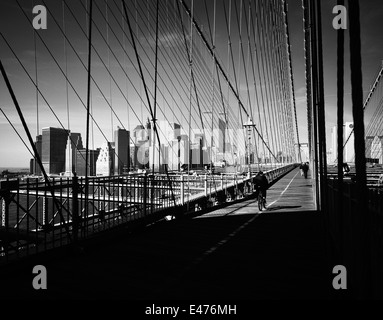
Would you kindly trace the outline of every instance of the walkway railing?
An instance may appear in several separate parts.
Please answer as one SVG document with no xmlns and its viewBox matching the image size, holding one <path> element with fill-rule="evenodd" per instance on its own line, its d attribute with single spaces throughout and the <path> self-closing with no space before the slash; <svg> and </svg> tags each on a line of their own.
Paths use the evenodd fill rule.
<svg viewBox="0 0 383 320">
<path fill-rule="evenodd" d="M 338 180 L 334 179 L 328 179 L 329 193 L 329 202 L 328 214 L 329 222 L 329 229 L 332 241 L 331 246 L 335 249 L 333 253 L 337 264 L 342 263 L 347 268 L 348 272 L 355 275 L 357 272 L 367 266 L 367 274 L 371 275 L 369 286 L 375 298 L 383 298 L 383 254 L 383 187 L 377 186 L 368 188 L 368 206 L 361 212 L 359 212 L 356 197 L 358 191 L 355 183 L 350 181 L 343 183 L 343 193 L 341 206 L 339 202 Z M 363 252 L 369 261 L 364 261 L 365 259 L 360 256 L 360 252 Z M 368 223 L 363 227 L 362 219 Z M 370 230 L 367 235 L 363 230 Z M 350 285 L 358 286 L 357 282 Z M 366 279 L 358 279 L 361 282 Z"/>
<path fill-rule="evenodd" d="M 44 182 L 34 179 L 0 181 L 1 220 L 0 231 L 0 263 L 60 247 L 95 236 L 104 231 L 121 226 L 127 226 L 136 224 L 145 225 L 162 219 L 183 216 L 213 207 L 218 204 L 242 198 L 255 192 L 253 178 L 237 174 L 203 175 L 172 175 L 168 177 L 161 175 L 136 174 L 131 175 L 89 178 L 88 193 L 85 194 L 85 178 L 55 178 L 50 181 L 51 188 Z M 265 172 L 269 182 L 273 182 L 294 168 L 293 164 Z"/>
</svg>

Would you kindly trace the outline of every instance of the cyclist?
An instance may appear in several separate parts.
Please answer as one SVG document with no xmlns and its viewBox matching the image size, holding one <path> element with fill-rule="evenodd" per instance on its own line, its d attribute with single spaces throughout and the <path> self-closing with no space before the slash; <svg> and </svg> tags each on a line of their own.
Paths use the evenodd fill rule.
<svg viewBox="0 0 383 320">
<path fill-rule="evenodd" d="M 266 191 L 268 187 L 268 181 L 266 177 L 262 171 L 259 171 L 255 177 L 254 180 L 254 182 L 256 185 L 258 192 L 261 191 L 264 199 L 264 207 L 266 210 Z"/>
</svg>

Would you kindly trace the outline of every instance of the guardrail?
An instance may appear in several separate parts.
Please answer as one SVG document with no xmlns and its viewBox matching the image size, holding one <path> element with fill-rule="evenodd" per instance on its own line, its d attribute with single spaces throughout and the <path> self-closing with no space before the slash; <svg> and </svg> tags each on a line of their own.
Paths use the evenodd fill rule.
<svg viewBox="0 0 383 320">
<path fill-rule="evenodd" d="M 165 218 L 174 218 L 187 215 L 210 208 L 216 205 L 242 198 L 254 192 L 254 178 L 236 174 L 203 175 L 153 175 L 144 174 L 104 177 L 90 177 L 86 186 L 85 179 L 76 177 L 52 179 L 49 184 L 36 179 L 0 181 L 1 220 L 0 229 L 0 263 L 71 244 L 97 235 L 113 228 L 138 224 L 146 225 Z M 270 184 L 297 166 L 293 164 L 264 172 Z"/>
<path fill-rule="evenodd" d="M 359 260 L 356 252 L 360 252 L 362 250 L 368 254 L 370 262 L 371 269 L 366 271 L 371 275 L 371 285 L 374 298 L 383 298 L 383 229 L 383 188 L 376 187 L 372 188 L 368 188 L 368 207 L 360 213 L 358 210 L 357 199 L 356 195 L 358 191 L 355 183 L 346 181 L 343 183 L 342 210 L 339 210 L 339 198 L 338 181 L 335 179 L 328 179 L 328 185 L 329 205 L 328 209 L 329 229 L 332 241 L 331 246 L 334 250 L 333 253 L 338 265 L 340 260 L 347 267 L 348 273 L 353 273 L 364 262 Z M 369 218 L 367 227 L 369 237 L 368 241 L 369 245 L 367 248 L 361 248 L 360 237 L 360 219 L 358 218 L 361 214 Z"/>
</svg>

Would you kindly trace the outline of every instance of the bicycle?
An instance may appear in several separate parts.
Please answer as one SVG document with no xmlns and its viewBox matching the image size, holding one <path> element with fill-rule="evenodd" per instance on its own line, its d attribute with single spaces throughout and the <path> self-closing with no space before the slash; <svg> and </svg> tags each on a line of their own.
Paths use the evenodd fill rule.
<svg viewBox="0 0 383 320">
<path fill-rule="evenodd" d="M 266 209 L 266 200 L 261 189 L 258 186 L 258 195 L 257 199 L 258 203 L 258 207 L 260 211 L 263 211 L 263 209 Z"/>
</svg>

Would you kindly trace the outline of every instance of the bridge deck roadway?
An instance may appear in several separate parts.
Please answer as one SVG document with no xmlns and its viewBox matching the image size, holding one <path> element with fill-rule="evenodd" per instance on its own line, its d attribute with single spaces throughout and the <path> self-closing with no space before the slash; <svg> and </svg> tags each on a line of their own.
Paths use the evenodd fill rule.
<svg viewBox="0 0 383 320">
<path fill-rule="evenodd" d="M 254 200 L 235 201 L 227 207 L 193 219 L 180 219 L 156 224 L 132 233 L 125 231 L 86 246 L 83 252 L 37 258 L 22 264 L 0 270 L 1 291 L 0 296 L 55 298 L 116 298 L 139 299 L 242 299 L 297 298 L 325 298 L 331 296 L 333 275 L 326 264 L 326 256 L 322 216 L 314 210 L 311 180 L 302 178 L 297 168 L 275 183 L 268 192 L 268 210 L 260 213 Z M 36 264 L 43 264 L 47 269 L 48 290 L 32 290 L 32 267 Z"/>
</svg>

